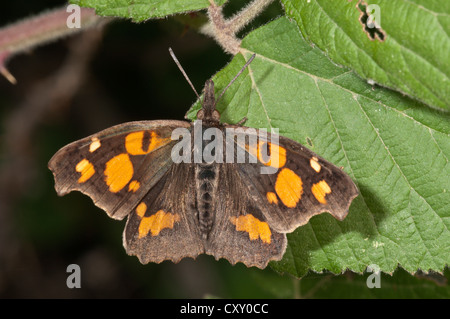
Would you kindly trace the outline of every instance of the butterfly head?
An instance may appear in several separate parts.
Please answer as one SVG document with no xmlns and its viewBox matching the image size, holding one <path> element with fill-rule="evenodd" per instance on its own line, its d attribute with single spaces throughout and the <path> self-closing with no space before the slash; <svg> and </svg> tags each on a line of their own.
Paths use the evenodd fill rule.
<svg viewBox="0 0 450 319">
<path fill-rule="evenodd" d="M 204 98 L 202 106 L 202 109 L 199 110 L 197 114 L 197 119 L 201 120 L 211 125 L 218 124 L 220 123 L 220 113 L 215 109 L 216 101 L 214 91 L 214 82 L 211 80 L 207 80 L 205 84 L 204 94 Z"/>
</svg>

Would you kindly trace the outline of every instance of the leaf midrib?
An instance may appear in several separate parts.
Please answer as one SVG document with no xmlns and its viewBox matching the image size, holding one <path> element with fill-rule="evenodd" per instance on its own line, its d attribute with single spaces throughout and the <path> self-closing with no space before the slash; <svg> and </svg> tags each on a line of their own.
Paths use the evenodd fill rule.
<svg viewBox="0 0 450 319">
<path fill-rule="evenodd" d="M 384 107 L 387 109 L 392 110 L 422 126 L 427 128 L 435 132 L 443 134 L 450 137 L 450 134 L 445 133 L 431 127 L 419 121 L 413 117 L 405 113 L 378 100 L 372 98 L 365 95 L 360 94 L 338 84 L 331 80 L 335 78 L 343 75 L 344 74 L 353 72 L 354 71 L 349 71 L 329 79 L 318 76 L 299 69 L 287 64 L 272 59 L 266 56 L 257 53 L 257 57 L 278 65 L 282 66 L 288 69 L 293 70 L 306 75 L 314 79 L 320 79 L 320 80 L 331 84 L 353 95 L 356 95 L 363 98 L 367 99 Z M 248 53 L 253 54 L 257 52 L 242 48 L 239 50 L 243 53 Z M 438 144 L 435 145 L 441 150 Z"/>
</svg>

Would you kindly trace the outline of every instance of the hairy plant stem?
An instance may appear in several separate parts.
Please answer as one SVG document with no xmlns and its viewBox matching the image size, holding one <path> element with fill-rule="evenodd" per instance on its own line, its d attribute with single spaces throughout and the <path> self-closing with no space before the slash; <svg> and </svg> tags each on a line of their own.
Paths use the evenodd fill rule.
<svg viewBox="0 0 450 319">
<path fill-rule="evenodd" d="M 223 15 L 223 6 L 217 6 L 213 0 L 210 0 L 210 5 L 208 9 L 208 13 L 210 22 L 201 28 L 201 32 L 214 38 L 222 47 L 225 51 L 234 55 L 238 53 L 241 41 L 236 35 L 240 31 L 263 11 L 274 0 L 254 0 L 229 19 L 225 19 Z"/>
</svg>

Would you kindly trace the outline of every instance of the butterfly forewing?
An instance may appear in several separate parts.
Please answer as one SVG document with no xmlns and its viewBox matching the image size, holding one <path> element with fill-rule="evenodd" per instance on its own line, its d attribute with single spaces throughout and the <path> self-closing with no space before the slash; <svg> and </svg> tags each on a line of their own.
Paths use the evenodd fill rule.
<svg viewBox="0 0 450 319">
<path fill-rule="evenodd" d="M 351 179 L 344 171 L 325 160 L 295 141 L 279 135 L 274 139 L 274 135 L 256 130 L 258 141 L 254 147 L 242 143 L 236 142 L 237 146 L 247 152 L 256 159 L 257 163 L 244 163 L 238 166 L 236 170 L 241 178 L 246 181 L 244 186 L 271 226 L 276 230 L 283 233 L 291 232 L 299 226 L 306 224 L 311 217 L 322 212 L 328 212 L 340 220 L 344 219 L 348 212 L 349 207 L 352 201 L 358 194 L 356 186 Z"/>
<path fill-rule="evenodd" d="M 171 140 L 171 132 L 178 127 L 190 127 L 189 123 L 181 121 L 142 121 L 127 123 L 115 126 L 70 144 L 58 151 L 49 162 L 49 167 L 55 178 L 55 187 L 58 194 L 63 195 L 73 190 L 78 190 L 91 197 L 95 204 L 106 211 L 108 215 L 116 219 L 123 219 L 137 204 L 154 185 L 168 170 L 172 163 L 170 155 L 172 147 L 177 142 Z"/>
</svg>

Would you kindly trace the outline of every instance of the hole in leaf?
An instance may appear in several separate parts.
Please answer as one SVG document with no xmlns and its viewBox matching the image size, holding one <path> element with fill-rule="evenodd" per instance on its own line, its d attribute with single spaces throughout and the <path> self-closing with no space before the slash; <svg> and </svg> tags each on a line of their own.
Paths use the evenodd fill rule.
<svg viewBox="0 0 450 319">
<path fill-rule="evenodd" d="M 379 39 L 382 43 L 385 39 L 386 35 L 382 29 L 380 25 L 380 19 L 381 15 L 380 8 L 377 6 L 373 9 L 364 2 L 359 0 L 357 7 L 361 13 L 359 18 L 359 22 L 363 25 L 363 30 L 371 40 Z"/>
</svg>

